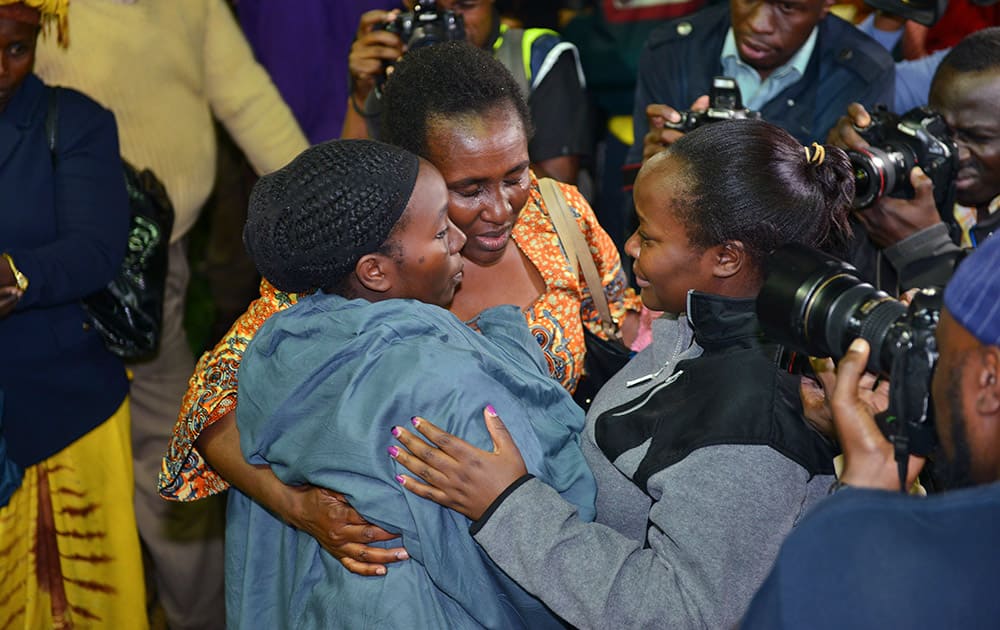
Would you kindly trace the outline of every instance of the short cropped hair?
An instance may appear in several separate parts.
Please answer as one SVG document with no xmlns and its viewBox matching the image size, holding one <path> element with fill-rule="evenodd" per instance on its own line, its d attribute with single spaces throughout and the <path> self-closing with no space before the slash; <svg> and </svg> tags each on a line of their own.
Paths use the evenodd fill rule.
<svg viewBox="0 0 1000 630">
<path fill-rule="evenodd" d="M 526 99 L 510 72 L 488 52 L 463 41 L 456 41 L 437 44 L 407 52 L 397 64 L 386 83 L 382 101 L 382 139 L 424 157 L 428 156 L 427 131 L 429 122 L 436 117 L 452 118 L 470 114 L 481 115 L 508 107 L 514 110 L 521 122 L 527 138 L 531 137 L 533 130 Z"/>
<path fill-rule="evenodd" d="M 940 67 L 947 67 L 959 72 L 978 72 L 1000 68 L 1000 27 L 991 27 L 974 32 L 966 36 L 947 53 L 941 62 Z"/>
</svg>

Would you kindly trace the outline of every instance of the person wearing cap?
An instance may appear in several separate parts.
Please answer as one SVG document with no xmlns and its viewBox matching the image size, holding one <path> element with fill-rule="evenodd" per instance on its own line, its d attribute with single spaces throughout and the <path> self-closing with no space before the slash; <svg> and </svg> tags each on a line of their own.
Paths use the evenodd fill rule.
<svg viewBox="0 0 1000 630">
<path fill-rule="evenodd" d="M 86 95 L 71 89 L 59 90 L 55 143 L 51 147 L 46 128 L 51 92 L 33 72 L 38 34 L 65 44 L 69 36 L 65 1 L 50 0 L 0 1 L 0 349 L 0 388 L 3 398 L 3 434 L 8 450 L 0 464 L 19 485 L 0 509 L 0 626 L 25 629 L 82 627 L 146 628 L 146 616 L 141 554 L 132 504 L 133 475 L 127 374 L 121 359 L 109 351 L 81 306 L 81 299 L 104 288 L 118 273 L 126 250 L 130 214 L 114 116 Z"/>
<path fill-rule="evenodd" d="M 924 498 L 898 493 L 899 479 L 892 444 L 882 435 L 868 407 L 857 399 L 856 388 L 870 354 L 867 342 L 858 338 L 840 361 L 831 400 L 835 425 L 846 460 L 840 479 L 843 488 L 821 504 L 787 537 L 770 575 L 751 604 L 743 628 L 995 628 L 1000 615 L 999 547 L 996 540 L 1000 511 L 1000 239 L 992 239 L 964 259 L 944 291 L 944 307 L 935 333 L 939 356 L 930 389 L 942 459 L 934 464 L 944 468 L 948 491 Z M 918 474 L 922 461 L 911 457 L 908 482 Z"/>
<path fill-rule="evenodd" d="M 496 567 L 475 545 L 465 518 L 408 494 L 393 478 L 401 471 L 386 454 L 385 439 L 418 408 L 447 418 L 452 429 L 485 447 L 491 440 L 482 423 L 484 408 L 517 409 L 525 420 L 509 427 L 511 435 L 527 450 L 528 467 L 555 486 L 586 520 L 593 517 L 596 488 L 577 439 L 584 416 L 563 387 L 549 377 L 544 358 L 516 306 L 498 306 L 479 315 L 478 333 L 446 310 L 462 277 L 464 236 L 447 217 L 447 193 L 443 177 L 430 163 L 402 149 L 367 140 L 325 142 L 307 150 L 286 167 L 259 180 L 251 195 L 244 242 L 259 271 L 282 291 L 320 290 L 268 319 L 246 349 L 239 372 L 238 424 L 242 454 L 253 465 L 268 465 L 284 483 L 338 488 L 366 518 L 400 535 L 410 551 L 410 560 L 379 579 L 352 574 L 308 533 L 287 525 L 262 505 L 235 489 L 230 491 L 227 515 L 227 628 L 563 628 L 555 616 Z"/>
</svg>

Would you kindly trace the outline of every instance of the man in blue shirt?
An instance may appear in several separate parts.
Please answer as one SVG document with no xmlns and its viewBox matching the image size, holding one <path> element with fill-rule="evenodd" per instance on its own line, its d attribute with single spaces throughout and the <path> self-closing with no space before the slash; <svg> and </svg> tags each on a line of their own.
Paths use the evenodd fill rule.
<svg viewBox="0 0 1000 630">
<path fill-rule="evenodd" d="M 665 121 L 679 122 L 682 108 L 705 109 L 713 76 L 722 74 L 737 79 L 745 106 L 761 112 L 763 118 L 786 129 L 804 144 L 822 139 L 850 102 L 892 104 L 894 91 L 894 66 L 890 55 L 874 41 L 847 22 L 828 13 L 833 0 L 730 0 L 729 6 L 712 6 L 695 14 L 666 23 L 651 34 L 640 59 L 633 120 L 635 140 L 626 161 L 637 164 L 665 148 L 678 138 L 681 132 L 664 127 Z"/>
</svg>

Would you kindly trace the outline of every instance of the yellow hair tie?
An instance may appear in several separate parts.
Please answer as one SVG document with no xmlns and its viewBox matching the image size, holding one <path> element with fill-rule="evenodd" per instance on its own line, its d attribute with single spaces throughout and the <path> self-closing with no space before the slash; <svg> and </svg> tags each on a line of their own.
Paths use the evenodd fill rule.
<svg viewBox="0 0 1000 630">
<path fill-rule="evenodd" d="M 806 146 L 803 147 L 807 162 L 817 166 L 823 163 L 825 156 L 825 147 L 813 141 L 812 146 L 813 151 L 810 150 L 810 147 Z"/>
</svg>

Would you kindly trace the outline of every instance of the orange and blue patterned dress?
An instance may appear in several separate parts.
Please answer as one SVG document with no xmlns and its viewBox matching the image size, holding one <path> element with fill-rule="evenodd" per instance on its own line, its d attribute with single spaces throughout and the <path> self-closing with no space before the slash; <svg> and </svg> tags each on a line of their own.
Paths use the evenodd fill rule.
<svg viewBox="0 0 1000 630">
<path fill-rule="evenodd" d="M 269 316 L 294 304 L 298 296 L 278 291 L 265 280 L 261 284 L 261 295 L 236 322 L 225 336 L 213 349 L 202 356 L 190 381 L 159 477 L 159 493 L 166 499 L 181 501 L 198 500 L 225 490 L 230 485 L 211 469 L 193 444 L 204 429 L 237 407 L 237 373 L 242 355 L 253 336 Z M 536 178 L 532 175 L 530 196 L 513 229 L 512 237 L 515 244 L 535 266 L 545 282 L 545 290 L 524 312 L 530 331 L 542 349 L 551 375 L 569 391 L 574 392 L 581 376 L 585 351 L 583 325 L 604 338 L 598 315 L 586 285 L 577 270 L 571 267 L 542 199 Z M 602 281 L 613 319 L 618 324 L 628 311 L 638 312 L 642 303 L 627 282 L 618 253 L 611 239 L 599 224 L 590 206 L 574 186 L 561 184 L 561 189 L 587 241 Z"/>
</svg>

